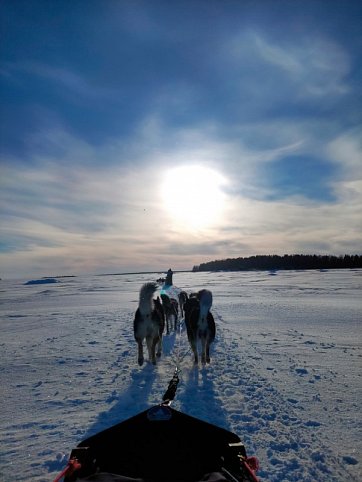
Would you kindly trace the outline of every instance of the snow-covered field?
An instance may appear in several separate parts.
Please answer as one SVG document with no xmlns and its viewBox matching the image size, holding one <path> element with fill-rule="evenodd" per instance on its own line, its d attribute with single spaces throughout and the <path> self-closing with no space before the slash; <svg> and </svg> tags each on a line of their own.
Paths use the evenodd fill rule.
<svg viewBox="0 0 362 482">
<path fill-rule="evenodd" d="M 64 466 L 71 449 L 87 436 L 135 414 L 160 401 L 173 374 L 175 361 L 182 358 L 182 377 L 173 407 L 233 431 L 244 440 L 248 455 L 257 455 L 261 465 L 259 476 L 262 481 L 362 481 L 361 385 L 361 359 L 362 270 L 330 270 L 325 272 L 315 271 L 298 271 L 223 273 L 174 273 L 174 284 L 190 292 L 206 287 L 214 293 L 213 312 L 217 326 L 217 336 L 211 352 L 212 360 L 210 366 L 194 368 L 184 332 L 164 337 L 164 354 L 156 367 L 148 364 L 138 367 L 132 323 L 141 285 L 146 281 L 155 281 L 161 274 L 59 278 L 57 283 L 24 285 L 27 280 L 0 280 L 1 351 L 0 374 L 1 380 L 0 441 L 1 448 L 0 481 L 51 481 Z"/>
</svg>

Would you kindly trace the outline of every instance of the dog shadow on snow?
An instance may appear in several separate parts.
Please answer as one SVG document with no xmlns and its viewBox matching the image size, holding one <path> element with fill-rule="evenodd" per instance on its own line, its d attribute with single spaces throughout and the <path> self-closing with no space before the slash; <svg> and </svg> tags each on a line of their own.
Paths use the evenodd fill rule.
<svg viewBox="0 0 362 482">
<path fill-rule="evenodd" d="M 118 391 L 114 389 L 105 401 L 108 405 L 113 404 L 108 411 L 104 411 L 99 413 L 96 419 L 87 430 L 82 439 L 87 438 L 101 431 L 125 420 L 151 407 L 153 403 L 149 400 L 152 393 L 155 380 L 164 380 L 164 385 L 159 394 L 155 398 L 155 403 L 159 403 L 167 387 L 169 380 L 172 376 L 172 371 L 167 371 L 167 377 L 162 373 L 164 366 L 164 361 L 168 359 L 173 350 L 175 343 L 175 334 L 173 333 L 163 338 L 163 353 L 156 366 L 152 365 L 148 360 L 148 354 L 146 354 L 145 361 L 143 366 L 138 366 L 136 360 L 136 352 L 132 353 L 132 359 L 130 363 L 128 380 L 123 382 Z"/>
<path fill-rule="evenodd" d="M 176 332 L 174 331 L 168 335 L 164 335 L 163 338 L 163 350 L 162 357 L 164 357 L 168 357 L 174 353 L 175 346 L 176 342 Z M 162 358 L 161 359 L 161 364 L 162 362 Z"/>
<path fill-rule="evenodd" d="M 230 424 L 227 418 L 227 414 L 219 397 L 213 381 L 214 374 L 211 366 L 194 366 L 188 372 L 184 371 L 183 378 L 186 386 L 180 398 L 181 406 L 181 411 L 195 417 L 218 426 L 225 429 L 230 430 Z"/>
<path fill-rule="evenodd" d="M 104 411 L 99 413 L 96 419 L 88 429 L 83 438 L 87 438 L 101 431 L 125 420 L 148 408 L 149 406 L 148 400 L 152 387 L 157 375 L 154 366 L 147 362 L 141 367 L 132 368 L 129 375 L 130 379 L 130 383 L 123 392 L 121 386 L 118 394 L 115 389 L 106 400 L 106 404 L 113 404 L 108 411 Z"/>
</svg>

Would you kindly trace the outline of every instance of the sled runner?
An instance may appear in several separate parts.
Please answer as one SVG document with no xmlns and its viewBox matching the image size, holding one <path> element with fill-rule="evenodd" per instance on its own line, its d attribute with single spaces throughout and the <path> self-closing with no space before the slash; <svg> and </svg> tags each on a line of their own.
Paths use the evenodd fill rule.
<svg viewBox="0 0 362 482">
<path fill-rule="evenodd" d="M 180 412 L 165 404 L 157 405 L 91 437 L 81 442 L 71 453 L 70 462 L 74 465 L 64 479 L 65 482 L 88 480 L 106 482 L 194 482 L 198 481 L 221 482 L 257 482 L 253 469 L 254 458 L 247 459 L 245 449 L 238 436 L 231 432 Z"/>
</svg>

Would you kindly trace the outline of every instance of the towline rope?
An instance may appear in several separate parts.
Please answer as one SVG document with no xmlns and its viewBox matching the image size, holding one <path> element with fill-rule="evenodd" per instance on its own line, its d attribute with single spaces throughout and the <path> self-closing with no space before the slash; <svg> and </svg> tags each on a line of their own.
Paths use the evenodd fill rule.
<svg viewBox="0 0 362 482">
<path fill-rule="evenodd" d="M 179 382 L 178 369 L 176 366 L 175 371 L 173 377 L 170 381 L 167 389 L 162 399 L 163 400 L 162 405 L 170 405 L 173 400 L 174 400 Z"/>
<path fill-rule="evenodd" d="M 184 324 L 185 321 L 183 317 L 178 323 L 178 336 L 177 334 L 178 340 L 176 357 L 172 356 L 171 357 L 172 361 L 173 361 L 180 372 L 181 372 L 181 368 L 180 367 L 182 362 L 191 349 L 189 345 L 184 354 L 181 357 L 181 349 L 182 335 L 182 331 Z"/>
<path fill-rule="evenodd" d="M 185 319 L 181 319 L 178 323 L 178 340 L 176 354 L 176 358 L 171 357 L 175 364 L 175 368 L 173 376 L 169 383 L 168 387 L 165 393 L 162 398 L 162 405 L 170 405 L 173 400 L 174 400 L 179 382 L 180 381 L 179 374 L 181 374 L 181 364 L 183 360 L 189 351 L 188 349 L 181 357 L 181 346 L 182 328 L 184 320 Z"/>
</svg>

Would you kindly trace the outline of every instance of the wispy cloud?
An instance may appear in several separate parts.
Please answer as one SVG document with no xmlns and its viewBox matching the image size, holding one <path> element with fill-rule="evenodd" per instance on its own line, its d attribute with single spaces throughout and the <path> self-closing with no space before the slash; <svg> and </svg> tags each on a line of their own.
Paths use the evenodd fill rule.
<svg viewBox="0 0 362 482">
<path fill-rule="evenodd" d="M 362 180 L 362 129 L 359 127 L 353 129 L 349 129 L 337 136 L 328 143 L 326 150 L 330 159 L 337 163 L 343 171 L 344 176 L 348 179 L 353 180 Z"/>
<path fill-rule="evenodd" d="M 361 143 L 359 98 L 360 84 L 359 40 L 350 41 L 357 26 L 352 7 L 343 10 L 343 26 L 335 7 L 325 6 L 329 16 L 311 4 L 300 9 L 286 8 L 282 17 L 266 1 L 262 8 L 251 3 L 207 7 L 198 3 L 185 10 L 179 4 L 166 9 L 162 4 L 110 4 L 102 7 L 102 15 L 92 4 L 84 18 L 73 17 L 73 24 L 54 25 L 57 7 L 35 9 L 31 18 L 23 17 L 19 26 L 19 10 L 9 1 L 4 60 L 0 68 L 1 94 L 6 121 L 2 126 L 0 198 L 2 234 L 0 259 L 2 276 L 138 270 L 188 267 L 212 259 L 255 254 L 326 251 L 336 254 L 361 251 Z M 225 203 L 219 223 L 188 230 L 164 208 L 160 189 L 166 170 L 185 165 L 197 165 L 220 172 L 227 181 L 222 187 Z"/>
<path fill-rule="evenodd" d="M 361 200 L 361 184 L 348 179 L 347 171 L 355 173 L 358 166 L 358 152 L 355 136 L 345 136 L 331 141 L 325 152 L 334 152 L 333 162 L 339 162 L 345 167 L 341 178 L 335 177 L 333 186 L 337 199 L 335 203 L 314 201 L 302 196 L 284 196 L 283 202 L 262 200 L 273 192 L 273 185 L 258 189 L 258 178 L 263 172 L 263 166 L 272 164 L 284 156 L 296 152 L 302 152 L 304 145 L 302 141 L 270 150 L 247 150 L 233 140 L 215 140 L 215 126 L 198 131 L 181 132 L 177 146 L 172 150 L 168 144 L 148 153 L 144 143 L 150 131 L 150 123 L 140 131 L 142 142 L 136 150 L 137 141 L 130 143 L 128 163 L 123 163 L 124 150 L 117 143 L 95 148 L 64 133 L 53 133 L 53 137 L 65 140 L 62 157 L 37 156 L 30 165 L 18 169 L 17 165 L 4 165 L 2 172 L 1 202 L 3 213 L 3 240 L 8 243 L 8 248 L 1 258 L 3 269 L 8 273 L 22 259 L 24 274 L 27 265 L 25 259 L 29 256 L 29 266 L 44 254 L 43 262 L 37 261 L 39 272 L 47 274 L 47 265 L 54 271 L 70 269 L 73 273 L 86 269 L 97 272 L 123 269 L 159 269 L 159 263 L 172 259 L 175 267 L 186 268 L 211 258 L 268 252 L 284 253 L 292 250 L 313 251 L 323 237 L 324 241 L 325 250 L 337 253 L 342 252 L 344 243 L 357 250 L 360 242 L 358 231 Z M 219 169 L 235 187 L 227 192 L 227 205 L 221 224 L 217 227 L 189 234 L 186 240 L 182 228 L 175 227 L 167 212 L 161 207 L 160 188 L 163 170 L 185 163 L 185 159 Z M 113 156 L 111 164 L 101 164 L 108 156 Z M 87 156 L 93 160 L 90 164 L 83 161 Z M 133 153 L 137 164 L 131 164 Z M 338 148 L 345 156 L 339 157 Z M 120 163 L 114 162 L 118 155 Z"/>
<path fill-rule="evenodd" d="M 280 69 L 290 76 L 290 79 L 294 81 L 305 95 L 326 96 L 334 94 L 344 94 L 349 91 L 349 87 L 346 78 L 350 71 L 350 63 L 348 54 L 335 42 L 312 34 L 297 37 L 293 40 L 289 39 L 287 45 L 284 41 L 279 44 L 268 41 L 260 35 L 254 35 L 255 46 L 260 58 Z"/>
<path fill-rule="evenodd" d="M 39 78 L 47 82 L 47 88 L 56 88 L 65 95 L 71 94 L 82 98 L 95 99 L 114 99 L 119 91 L 109 88 L 105 88 L 96 83 L 92 82 L 79 73 L 70 68 L 33 61 L 28 60 L 20 62 L 10 62 L 4 63 L 1 71 L 1 75 L 18 84 L 39 82 Z"/>
</svg>

